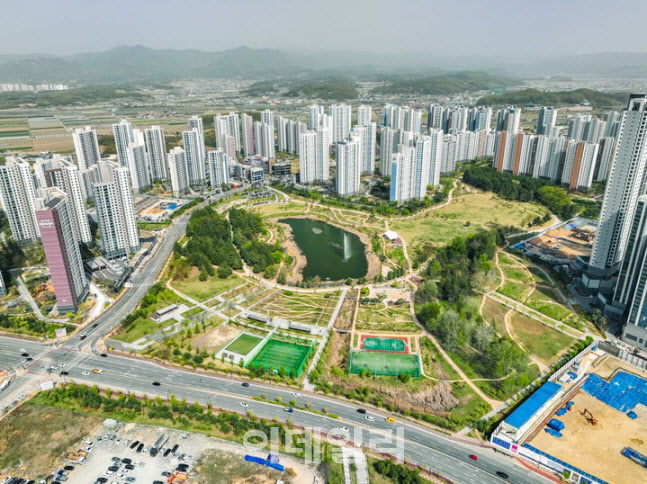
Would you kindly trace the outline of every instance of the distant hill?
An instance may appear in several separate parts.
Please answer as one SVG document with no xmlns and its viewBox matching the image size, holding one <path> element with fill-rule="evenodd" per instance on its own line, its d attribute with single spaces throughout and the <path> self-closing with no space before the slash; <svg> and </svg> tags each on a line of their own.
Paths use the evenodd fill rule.
<svg viewBox="0 0 647 484">
<path fill-rule="evenodd" d="M 305 81 L 296 83 L 290 87 L 285 95 L 289 97 L 321 98 L 327 100 L 338 100 L 357 99 L 358 93 L 356 83 L 347 80 L 339 79 L 328 79 L 330 80 L 312 81 Z"/>
<path fill-rule="evenodd" d="M 478 102 L 479 105 L 515 105 L 519 106 L 530 105 L 557 106 L 568 106 L 577 105 L 584 102 L 589 102 L 594 108 L 620 108 L 626 106 L 629 94 L 621 92 L 610 93 L 587 89 L 580 89 L 569 91 L 542 91 L 535 89 L 524 89 L 522 90 L 512 91 L 501 94 L 484 96 Z"/>
<path fill-rule="evenodd" d="M 374 88 L 372 92 L 376 94 L 395 95 L 450 95 L 462 92 L 471 91 L 487 90 L 502 86 L 508 86 L 519 84 L 519 82 L 506 77 L 492 75 L 484 72 L 459 72 L 455 73 L 429 76 L 420 76 L 391 78 L 388 85 Z"/>
</svg>

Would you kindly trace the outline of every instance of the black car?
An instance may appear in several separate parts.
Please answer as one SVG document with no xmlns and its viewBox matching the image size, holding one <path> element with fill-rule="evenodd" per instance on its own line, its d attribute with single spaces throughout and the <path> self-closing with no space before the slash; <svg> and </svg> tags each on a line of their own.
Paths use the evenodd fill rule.
<svg viewBox="0 0 647 484">
<path fill-rule="evenodd" d="M 138 453 L 142 452 L 143 446 L 144 448 L 144 443 L 140 443 L 138 447 L 137 446 L 137 451 Z"/>
<path fill-rule="evenodd" d="M 360 408 L 359 409 L 358 407 L 357 412 L 361 414 L 366 414 L 366 409 Z"/>
<path fill-rule="evenodd" d="M 67 371 L 61 371 L 60 374 L 60 376 L 65 376 L 69 375 L 69 372 Z"/>
<path fill-rule="evenodd" d="M 500 477 L 504 479 L 508 479 L 508 474 L 502 471 L 497 471 L 496 474 Z"/>
<path fill-rule="evenodd" d="M 29 357 L 29 354 L 27 353 L 21 353 L 21 356 L 24 357 Z"/>
<path fill-rule="evenodd" d="M 132 460 L 129 458 L 125 458 L 121 459 L 121 462 L 127 465 L 128 465 L 132 464 Z"/>
<path fill-rule="evenodd" d="M 130 470 L 134 470 L 135 468 L 136 467 L 132 464 L 126 464 L 125 467 L 125 469 Z"/>
<path fill-rule="evenodd" d="M 71 471 L 75 469 L 75 467 L 71 465 L 67 465 L 62 469 L 69 471 Z"/>
<path fill-rule="evenodd" d="M 130 449 L 133 449 L 139 445 L 139 441 L 137 440 L 130 445 Z"/>
<path fill-rule="evenodd" d="M 98 323 L 96 323 L 91 326 L 92 328 L 96 328 L 98 325 Z M 107 481 L 102 481 L 104 482 L 108 481 L 106 480 Z"/>
<path fill-rule="evenodd" d="M 163 457 L 169 457 L 167 456 L 171 453 L 171 449 L 170 448 L 168 449 L 164 452 Z"/>
<path fill-rule="evenodd" d="M 26 361 L 30 362 L 33 361 L 33 358 L 31 357 L 27 357 L 26 360 Z"/>
<path fill-rule="evenodd" d="M 179 446 L 178 444 L 175 444 L 173 448 L 172 447 L 171 451 L 174 455 L 177 450 Z"/>
<path fill-rule="evenodd" d="M 152 482 L 154 483 L 152 484 L 164 484 L 163 481 L 156 480 Z"/>
<path fill-rule="evenodd" d="M 121 461 L 121 458 L 114 456 L 110 459 L 114 462 L 117 463 Z"/>
<path fill-rule="evenodd" d="M 112 472 L 117 472 L 119 469 L 119 467 L 114 465 L 109 467 L 108 466 L 108 470 Z"/>
<path fill-rule="evenodd" d="M 156 381 L 152 382 L 152 385 L 155 386 L 160 386 L 161 384 L 160 382 Z"/>
<path fill-rule="evenodd" d="M 171 475 L 171 473 L 167 471 L 164 471 L 160 474 L 165 477 L 170 477 Z"/>
<path fill-rule="evenodd" d="M 105 353 L 101 353 L 100 356 L 102 357 L 106 357 L 109 355 Z"/>
<path fill-rule="evenodd" d="M 81 335 L 79 339 L 81 340 L 84 340 L 87 336 L 88 335 L 82 335 L 82 337 Z"/>
<path fill-rule="evenodd" d="M 243 382 L 242 385 L 244 387 L 248 387 L 251 385 L 247 382 Z"/>
<path fill-rule="evenodd" d="M 99 477 L 96 482 L 99 483 L 103 483 L 101 484 L 108 482 L 108 479 L 105 477 Z"/>
<path fill-rule="evenodd" d="M 188 470 L 189 466 L 190 465 L 182 463 L 177 466 L 176 470 L 181 472 L 185 472 Z"/>
</svg>

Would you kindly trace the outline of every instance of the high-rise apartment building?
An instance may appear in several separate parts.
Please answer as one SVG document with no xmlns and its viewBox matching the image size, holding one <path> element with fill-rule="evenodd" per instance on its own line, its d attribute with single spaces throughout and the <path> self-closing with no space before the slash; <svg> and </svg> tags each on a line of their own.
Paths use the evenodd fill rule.
<svg viewBox="0 0 647 484">
<path fill-rule="evenodd" d="M 134 142 L 129 144 L 127 148 L 127 166 L 129 170 L 132 189 L 137 192 L 142 192 L 151 186 L 150 172 L 149 165 L 149 160 L 145 145 L 142 141 L 136 143 Z"/>
<path fill-rule="evenodd" d="M 140 247 L 139 234 L 136 222 L 130 187 L 129 172 L 127 168 L 110 161 L 102 161 L 98 163 L 99 168 L 98 173 L 99 181 L 93 185 L 96 211 L 99 223 L 99 228 L 101 235 L 101 244 L 104 255 L 109 259 L 125 256 L 132 252 L 138 251 Z"/>
<path fill-rule="evenodd" d="M 43 173 L 45 180 L 45 188 L 58 187 L 66 194 L 69 211 L 72 216 L 73 222 L 72 227 L 76 240 L 85 243 L 90 243 L 92 239 L 90 227 L 85 207 L 85 198 L 83 183 L 79 170 L 74 164 L 59 155 L 53 155 L 52 159 L 44 160 L 47 163 L 41 164 L 44 168 Z"/>
<path fill-rule="evenodd" d="M 119 122 L 112 125 L 113 132 L 118 160 L 121 166 L 128 166 L 128 146 L 132 143 L 136 142 L 134 129 L 132 125 L 129 121 L 123 119 Z"/>
<path fill-rule="evenodd" d="M 231 146 L 227 139 L 228 135 L 232 137 L 234 141 L 235 152 L 233 156 L 234 158 L 236 153 L 241 152 L 240 122 L 238 114 L 232 112 L 227 115 L 219 115 L 214 117 L 215 132 L 217 145 L 217 148 L 221 148 L 231 156 L 230 150 Z"/>
<path fill-rule="evenodd" d="M 101 154 L 96 131 L 89 126 L 82 128 L 78 128 L 72 133 L 77 162 L 79 169 L 84 170 L 101 160 Z"/>
<path fill-rule="evenodd" d="M 497 118 L 496 131 L 506 131 L 510 133 L 515 134 L 519 132 L 521 109 L 514 107 L 507 107 L 509 108 L 500 109 L 497 114 Z"/>
<path fill-rule="evenodd" d="M 400 203 L 408 200 L 414 198 L 412 194 L 413 190 L 412 178 L 414 169 L 415 149 L 412 147 L 407 147 L 393 154 L 391 165 L 390 201 Z"/>
<path fill-rule="evenodd" d="M 38 196 L 35 200 L 35 215 L 38 225 L 52 283 L 54 287 L 58 311 L 60 315 L 70 312 L 76 312 L 80 303 L 87 294 L 89 287 L 89 282 L 86 278 L 78 242 L 75 236 L 73 227 L 76 222 L 70 198 L 58 187 L 39 189 Z"/>
<path fill-rule="evenodd" d="M 299 140 L 300 146 L 299 150 L 300 182 L 304 184 L 316 182 L 326 182 L 329 178 L 329 158 L 328 137 L 327 128 L 320 127 L 316 130 L 308 130 L 301 134 Z"/>
<path fill-rule="evenodd" d="M 260 155 L 269 159 L 275 159 L 275 154 L 274 131 L 272 125 L 262 122 L 254 122 L 254 139 L 256 150 L 256 154 Z"/>
<path fill-rule="evenodd" d="M 201 142 L 201 137 L 197 127 L 190 130 L 182 132 L 184 151 L 186 161 L 189 184 L 196 187 L 203 187 L 206 183 L 205 162 Z"/>
<path fill-rule="evenodd" d="M 34 209 L 35 191 L 36 190 L 28 162 L 19 157 L 10 156 L 5 158 L 5 163 L 0 165 L 0 200 L 9 222 L 13 239 L 19 243 L 33 242 L 39 239 L 40 235 Z"/>
<path fill-rule="evenodd" d="M 334 104 L 330 106 L 330 115 L 332 118 L 332 136 L 331 143 L 337 143 L 347 139 L 349 135 L 351 126 L 351 106 L 344 104 Z"/>
<path fill-rule="evenodd" d="M 536 135 L 542 135 L 553 136 L 555 133 L 555 128 L 557 116 L 557 109 L 553 107 L 541 107 L 538 114 L 538 118 L 536 130 Z"/>
<path fill-rule="evenodd" d="M 358 193 L 360 188 L 360 170 L 361 172 L 360 157 L 362 148 L 359 139 L 354 139 L 350 141 L 344 141 L 337 143 L 336 179 L 335 180 L 336 194 L 342 197 L 349 197 Z"/>
<path fill-rule="evenodd" d="M 181 197 L 189 192 L 189 177 L 187 164 L 184 150 L 180 147 L 174 147 L 169 152 L 167 158 L 172 190 L 174 197 Z"/>
<path fill-rule="evenodd" d="M 370 105 L 359 105 L 357 109 L 357 126 L 365 126 L 371 123 L 372 113 L 372 109 Z"/>
<path fill-rule="evenodd" d="M 614 270 L 623 259 L 631 226 L 632 217 L 635 211 L 638 198 L 645 193 L 645 167 L 647 163 L 647 95 L 639 94 L 631 94 L 627 108 L 622 114 L 618 140 L 614 160 L 611 166 L 599 219 L 598 227 L 590 259 L 590 267 L 603 271 Z"/>
<path fill-rule="evenodd" d="M 254 124 L 253 117 L 244 113 L 241 115 L 242 131 L 242 140 L 243 154 L 246 156 L 251 156 L 256 154 L 255 142 L 254 135 Z M 281 126 L 281 122 L 284 118 L 279 117 L 279 126 Z M 286 151 L 282 150 L 279 146 L 279 151 Z"/>
<path fill-rule="evenodd" d="M 208 153 L 208 162 L 210 181 L 212 188 L 219 188 L 225 185 L 229 185 L 229 169 L 228 162 L 229 164 L 228 155 L 223 150 L 220 149 L 216 150 L 210 150 Z"/>
<path fill-rule="evenodd" d="M 148 155 L 148 159 L 150 167 L 150 174 L 153 181 L 158 181 L 167 180 L 168 178 L 166 147 L 164 132 L 160 126 L 152 126 L 144 131 L 144 135 L 146 151 Z"/>
<path fill-rule="evenodd" d="M 308 130 L 315 130 L 323 124 L 323 117 L 325 113 L 324 107 L 316 104 L 309 107 L 309 115 Z"/>
</svg>

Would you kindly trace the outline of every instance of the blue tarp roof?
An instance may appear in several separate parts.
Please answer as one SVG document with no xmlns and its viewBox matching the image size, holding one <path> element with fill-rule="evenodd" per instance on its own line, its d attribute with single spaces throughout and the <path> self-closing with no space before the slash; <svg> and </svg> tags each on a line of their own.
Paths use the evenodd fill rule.
<svg viewBox="0 0 647 484">
<path fill-rule="evenodd" d="M 561 389 L 561 385 L 553 382 L 546 382 L 504 420 L 506 423 L 518 429 L 526 423 L 538 410 L 541 407 Z"/>
</svg>

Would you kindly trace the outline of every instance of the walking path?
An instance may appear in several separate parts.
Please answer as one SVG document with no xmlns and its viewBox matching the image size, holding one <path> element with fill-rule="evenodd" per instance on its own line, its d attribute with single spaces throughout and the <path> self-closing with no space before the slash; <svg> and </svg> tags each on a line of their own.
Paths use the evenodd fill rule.
<svg viewBox="0 0 647 484">
<path fill-rule="evenodd" d="M 369 484 L 369 480 L 367 464 L 367 460 L 361 448 L 341 446 L 342 453 L 345 484 L 351 484 L 354 482 L 357 484 Z M 350 468 L 350 463 L 354 463 L 356 468 L 355 475 L 355 482 L 352 478 L 352 472 Z"/>
</svg>

